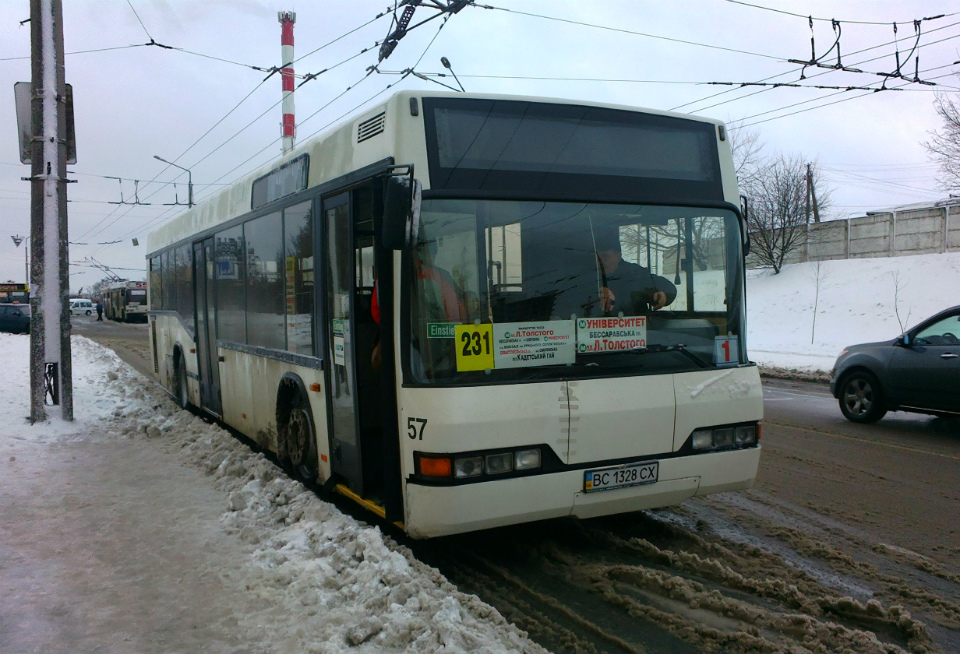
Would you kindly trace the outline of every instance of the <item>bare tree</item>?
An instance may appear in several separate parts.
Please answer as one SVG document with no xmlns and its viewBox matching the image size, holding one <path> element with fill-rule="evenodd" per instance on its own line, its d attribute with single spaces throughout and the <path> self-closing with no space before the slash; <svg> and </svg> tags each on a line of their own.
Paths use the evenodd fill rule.
<svg viewBox="0 0 960 654">
<path fill-rule="evenodd" d="M 771 266 L 778 274 L 789 255 L 806 245 L 808 220 L 807 211 L 807 163 L 802 157 L 781 155 L 760 167 L 752 182 L 741 183 L 741 189 L 751 198 L 751 207 L 748 217 L 748 229 L 751 237 L 753 254 L 761 265 Z M 818 164 L 814 163 L 811 167 L 814 188 L 822 213 L 829 203 L 829 192 L 825 190 Z"/>
<path fill-rule="evenodd" d="M 905 329 L 909 321 L 911 310 L 908 310 L 906 315 L 902 320 L 901 318 L 899 308 L 899 299 L 900 293 L 905 287 L 907 284 L 900 279 L 899 271 L 893 271 L 891 274 L 893 278 L 894 288 L 894 303 L 895 317 L 897 318 L 901 331 L 901 335 L 905 333 Z"/>
<path fill-rule="evenodd" d="M 729 131 L 731 147 L 735 170 L 741 188 L 749 187 L 755 181 L 764 163 L 763 151 L 764 145 L 757 130 L 750 130 L 734 125 L 729 125 Z"/>
<path fill-rule="evenodd" d="M 828 276 L 826 269 L 823 261 L 817 261 L 812 272 L 813 280 L 815 284 L 815 298 L 813 308 L 813 314 L 811 334 L 811 344 L 814 344 L 816 319 L 818 307 L 819 294 L 823 283 Z"/>
<path fill-rule="evenodd" d="M 939 131 L 933 133 L 930 141 L 923 143 L 926 148 L 938 162 L 941 174 L 940 182 L 946 189 L 951 190 L 960 188 L 960 105 L 946 95 L 937 93 L 935 104 L 936 111 L 943 121 L 943 128 Z"/>
</svg>

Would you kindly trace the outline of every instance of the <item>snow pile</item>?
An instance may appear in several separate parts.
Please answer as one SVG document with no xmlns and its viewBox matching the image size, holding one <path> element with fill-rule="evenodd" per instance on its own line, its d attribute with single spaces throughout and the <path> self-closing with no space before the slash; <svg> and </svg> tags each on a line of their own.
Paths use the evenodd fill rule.
<svg viewBox="0 0 960 654">
<path fill-rule="evenodd" d="M 30 399 L 29 376 L 29 336 L 0 333 L 0 435 L 20 440 L 47 442 L 96 437 L 101 418 L 111 412 L 125 393 L 116 382 L 122 374 L 129 373 L 129 367 L 112 352 L 85 338 L 73 337 L 71 350 L 73 375 L 74 423 L 59 421 L 60 409 L 52 406 L 48 412 L 50 420 L 28 427 Z"/>
<path fill-rule="evenodd" d="M 826 261 L 819 264 L 819 297 L 817 262 L 787 265 L 777 276 L 770 270 L 751 270 L 747 277 L 748 327 L 748 351 L 750 358 L 764 366 L 809 371 L 830 371 L 838 354 L 846 345 L 892 339 L 901 333 L 901 326 L 909 328 L 938 312 L 960 303 L 960 252 L 904 257 Z M 814 324 L 814 302 L 817 306 Z"/>
<path fill-rule="evenodd" d="M 247 641 L 277 643 L 281 651 L 331 654 L 337 652 L 520 652 L 540 654 L 545 651 L 478 597 L 460 592 L 438 572 L 415 559 L 410 551 L 383 534 L 380 529 L 358 522 L 288 477 L 262 454 L 256 454 L 221 428 L 178 408 L 163 390 L 128 367 L 114 353 L 83 337 L 72 337 L 76 422 L 29 426 L 21 415 L 28 399 L 28 337 L 0 334 L 0 364 L 5 372 L 0 387 L 0 436 L 44 444 L 84 439 L 115 441 L 137 437 L 161 439 L 164 444 L 180 451 L 183 460 L 206 470 L 224 493 L 225 513 L 220 517 L 223 527 L 253 547 L 252 556 L 240 573 L 257 609 L 241 617 L 239 628 Z"/>
</svg>

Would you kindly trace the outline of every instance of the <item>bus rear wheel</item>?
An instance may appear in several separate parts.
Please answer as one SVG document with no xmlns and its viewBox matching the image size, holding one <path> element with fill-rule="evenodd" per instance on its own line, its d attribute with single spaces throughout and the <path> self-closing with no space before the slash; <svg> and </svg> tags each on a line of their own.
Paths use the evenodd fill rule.
<svg viewBox="0 0 960 654">
<path fill-rule="evenodd" d="M 306 483 L 311 484 L 317 481 L 318 474 L 317 451 L 313 423 L 308 402 L 302 393 L 298 393 L 293 399 L 286 424 L 285 433 L 286 447 L 293 473 L 297 478 Z"/>
</svg>

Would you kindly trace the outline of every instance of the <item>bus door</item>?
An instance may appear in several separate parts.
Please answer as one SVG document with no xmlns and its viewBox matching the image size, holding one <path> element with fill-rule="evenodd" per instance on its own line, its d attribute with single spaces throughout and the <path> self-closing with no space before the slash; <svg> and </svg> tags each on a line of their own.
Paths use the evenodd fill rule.
<svg viewBox="0 0 960 654">
<path fill-rule="evenodd" d="M 195 312 L 197 355 L 200 381 L 200 398 L 202 407 L 217 416 L 222 416 L 218 358 L 216 343 L 216 305 L 214 296 L 216 259 L 214 238 L 210 237 L 193 244 L 193 257 L 195 288 Z"/>
<path fill-rule="evenodd" d="M 326 283 L 325 322 L 328 364 L 325 368 L 327 378 L 331 464 L 332 471 L 345 480 L 348 487 L 360 496 L 364 495 L 358 412 L 354 318 L 355 306 L 354 290 L 355 286 L 352 205 L 349 192 L 323 199 L 326 265 L 325 276 Z"/>
</svg>

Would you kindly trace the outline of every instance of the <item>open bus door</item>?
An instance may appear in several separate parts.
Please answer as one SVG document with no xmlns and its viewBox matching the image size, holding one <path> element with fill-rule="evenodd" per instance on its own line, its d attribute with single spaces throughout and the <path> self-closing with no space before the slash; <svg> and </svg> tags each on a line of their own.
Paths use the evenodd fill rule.
<svg viewBox="0 0 960 654">
<path fill-rule="evenodd" d="M 317 249 L 324 253 L 324 329 L 326 333 L 326 382 L 328 397 L 328 432 L 330 436 L 331 468 L 337 480 L 351 492 L 384 508 L 386 519 L 399 520 L 402 516 L 402 501 L 400 497 L 400 470 L 391 326 L 390 291 L 392 280 L 389 262 L 393 253 L 376 243 L 380 218 L 382 178 L 322 199 L 322 246 Z M 385 284 L 379 292 L 381 325 L 375 319 L 371 307 L 377 284 Z M 380 343 L 383 363 L 375 368 L 372 353 Z"/>
<path fill-rule="evenodd" d="M 322 209 L 326 262 L 325 324 L 327 349 L 326 356 L 329 365 L 325 366 L 327 378 L 331 464 L 332 472 L 343 480 L 348 488 L 360 497 L 364 497 L 364 481 L 362 471 L 362 449 L 359 437 L 357 368 L 355 346 L 355 285 L 352 205 L 350 191 L 323 199 Z"/>
</svg>

